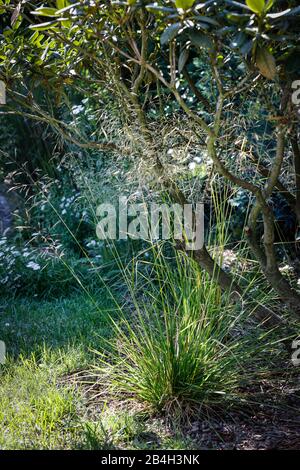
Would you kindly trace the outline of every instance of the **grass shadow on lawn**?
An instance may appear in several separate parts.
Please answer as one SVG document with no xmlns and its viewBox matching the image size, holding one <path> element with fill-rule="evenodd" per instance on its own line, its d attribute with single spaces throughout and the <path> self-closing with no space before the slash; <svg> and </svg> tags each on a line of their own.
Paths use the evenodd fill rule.
<svg viewBox="0 0 300 470">
<path fill-rule="evenodd" d="M 1 340 L 5 342 L 8 356 L 15 359 L 21 354 L 26 357 L 32 353 L 36 354 L 50 350 L 79 346 L 86 349 L 98 347 L 101 342 L 101 337 L 108 339 L 112 332 L 109 315 L 116 317 L 116 306 L 103 289 L 89 298 L 86 294 L 76 293 L 66 298 L 60 298 L 53 300 L 45 300 L 26 298 L 18 298 L 14 299 L 4 298 L 0 299 L 0 330 Z"/>
</svg>

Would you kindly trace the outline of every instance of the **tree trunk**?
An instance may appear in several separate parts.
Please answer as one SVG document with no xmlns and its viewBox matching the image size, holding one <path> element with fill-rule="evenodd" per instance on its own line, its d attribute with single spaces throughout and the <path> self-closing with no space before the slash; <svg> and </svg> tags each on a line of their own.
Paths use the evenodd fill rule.
<svg viewBox="0 0 300 470">
<path fill-rule="evenodd" d="M 273 327 L 281 323 L 282 319 L 271 310 L 265 306 L 255 303 L 247 294 L 247 297 L 243 291 L 233 279 L 231 275 L 227 273 L 212 259 L 205 246 L 201 250 L 193 251 L 190 255 L 199 265 L 203 269 L 208 273 L 213 280 L 217 282 L 222 290 L 230 293 L 233 299 L 240 303 L 243 298 L 253 304 L 253 309 L 255 317 L 266 327 Z"/>
<path fill-rule="evenodd" d="M 295 213 L 297 218 L 298 228 L 299 230 L 300 228 L 300 147 L 298 142 L 297 133 L 297 131 L 293 137 L 292 136 L 291 143 L 292 147 L 294 156 L 294 168 L 295 174 L 296 192 L 296 196 Z"/>
</svg>

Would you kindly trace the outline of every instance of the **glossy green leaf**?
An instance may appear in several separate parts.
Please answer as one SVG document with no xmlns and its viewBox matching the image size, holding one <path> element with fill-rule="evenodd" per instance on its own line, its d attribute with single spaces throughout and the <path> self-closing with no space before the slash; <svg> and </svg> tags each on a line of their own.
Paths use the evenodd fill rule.
<svg viewBox="0 0 300 470">
<path fill-rule="evenodd" d="M 42 7 L 39 8 L 31 12 L 31 14 L 38 16 L 53 17 L 55 17 L 57 12 L 58 11 L 54 8 Z"/>
<path fill-rule="evenodd" d="M 58 18 L 57 21 L 60 22 L 61 25 L 66 28 L 70 28 L 72 26 L 72 22 L 67 18 L 61 17 L 63 18 Z"/>
<path fill-rule="evenodd" d="M 74 10 L 72 11 L 72 15 L 75 8 L 76 10 L 76 7 L 82 5 L 80 4 L 82 3 L 78 2 L 67 6 L 60 10 L 57 10 L 57 13 L 55 14 L 59 15 L 63 14 L 67 12 L 70 12 L 70 10 Z"/>
<path fill-rule="evenodd" d="M 248 22 L 251 15 L 245 14 L 231 13 L 227 13 L 226 18 L 232 23 L 243 25 L 243 24 Z"/>
<path fill-rule="evenodd" d="M 246 3 L 249 8 L 255 13 L 259 14 L 263 13 L 263 12 L 265 8 L 265 0 L 246 0 Z"/>
<path fill-rule="evenodd" d="M 249 11 L 249 7 L 246 5 L 235 0 L 225 0 L 226 4 L 231 5 L 231 6 L 240 8 L 240 9 Z"/>
<path fill-rule="evenodd" d="M 38 31 L 41 31 L 49 29 L 52 29 L 50 28 L 58 25 L 58 23 L 55 19 L 55 21 L 52 21 L 39 24 L 35 25 L 28 26 L 30 27 L 28 28 L 34 30 Z"/>
<path fill-rule="evenodd" d="M 181 23 L 174 23 L 166 28 L 162 34 L 160 40 L 161 44 L 163 45 L 169 42 L 175 38 L 182 26 L 181 27 Z"/>
<path fill-rule="evenodd" d="M 268 14 L 267 17 L 275 20 L 282 17 L 289 17 L 300 16 L 300 7 L 297 7 L 293 9 L 289 9 L 276 13 Z"/>
<path fill-rule="evenodd" d="M 214 26 L 220 26 L 219 22 L 212 18 L 206 16 L 200 15 L 194 18 L 193 19 L 198 22 L 202 22 L 207 23 Z"/>
<path fill-rule="evenodd" d="M 160 12 L 167 13 L 172 13 L 176 12 L 176 9 L 174 8 L 166 7 L 155 4 L 157 3 L 153 3 L 148 5 L 147 4 L 146 9 L 150 11 L 150 12 L 157 13 L 155 12 L 160 13 Z"/>
<path fill-rule="evenodd" d="M 185 49 L 182 50 L 179 56 L 178 63 L 178 69 L 179 73 L 182 72 L 183 68 L 184 68 L 189 57 L 189 50 L 185 48 Z"/>
<path fill-rule="evenodd" d="M 213 50 L 214 46 L 213 42 L 210 38 L 210 37 L 196 30 L 197 31 L 192 31 L 189 33 L 189 37 L 193 45 L 197 47 L 203 48 L 207 50 Z"/>
<path fill-rule="evenodd" d="M 58 10 L 60 10 L 67 6 L 66 3 L 66 1 L 64 0 L 56 0 L 56 5 Z"/>
<path fill-rule="evenodd" d="M 175 0 L 175 4 L 177 8 L 182 8 L 180 9 L 186 10 L 190 8 L 194 5 L 195 1 L 196 0 Z"/>
</svg>

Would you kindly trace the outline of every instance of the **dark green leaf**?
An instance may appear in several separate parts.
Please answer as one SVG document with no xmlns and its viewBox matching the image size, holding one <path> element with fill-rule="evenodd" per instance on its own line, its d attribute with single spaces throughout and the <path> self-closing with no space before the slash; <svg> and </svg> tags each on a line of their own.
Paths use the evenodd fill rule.
<svg viewBox="0 0 300 470">
<path fill-rule="evenodd" d="M 206 35 L 196 30 L 192 30 L 194 31 L 189 32 L 189 37 L 193 45 L 197 47 L 203 48 L 209 50 L 213 50 L 214 46 L 213 41 Z"/>
<path fill-rule="evenodd" d="M 182 72 L 183 68 L 184 68 L 189 56 L 189 50 L 185 48 L 185 49 L 182 50 L 179 56 L 178 63 L 178 69 L 179 73 Z"/>
<path fill-rule="evenodd" d="M 250 8 L 245 4 L 243 4 L 239 2 L 232 0 L 225 0 L 225 3 L 229 5 L 237 7 L 243 9 L 250 11 Z"/>
<path fill-rule="evenodd" d="M 146 6 L 146 9 L 150 11 L 154 11 L 166 13 L 172 13 L 176 12 L 176 9 L 174 8 L 160 6 L 154 3 Z"/>
<path fill-rule="evenodd" d="M 247 38 L 247 36 L 242 32 L 240 32 L 234 37 L 231 43 L 231 46 L 234 48 L 239 48 L 246 42 Z"/>
<path fill-rule="evenodd" d="M 220 26 L 219 22 L 212 18 L 205 16 L 199 15 L 191 18 L 193 19 L 193 20 L 210 24 L 216 26 Z"/>
<path fill-rule="evenodd" d="M 160 40 L 161 44 L 163 45 L 169 42 L 175 38 L 182 26 L 181 23 L 174 23 L 166 28 L 162 34 Z"/>
<path fill-rule="evenodd" d="M 246 42 L 240 47 L 240 51 L 242 55 L 247 56 L 250 52 L 252 50 L 253 44 L 253 39 L 250 40 Z"/>
</svg>

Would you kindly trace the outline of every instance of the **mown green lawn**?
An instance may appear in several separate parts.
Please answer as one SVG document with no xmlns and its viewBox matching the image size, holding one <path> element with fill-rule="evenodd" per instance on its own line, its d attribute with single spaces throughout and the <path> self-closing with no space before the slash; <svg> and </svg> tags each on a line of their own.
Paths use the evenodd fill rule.
<svg viewBox="0 0 300 470">
<path fill-rule="evenodd" d="M 90 299 L 84 294 L 75 294 L 71 297 L 49 301 L 26 299 L 1 299 L 0 304 L 0 324 L 1 340 L 5 341 L 7 349 L 7 361 L 5 365 L 0 366 L 0 449 L 77 449 L 152 448 L 176 449 L 191 448 L 192 444 L 180 436 L 171 435 L 158 419 L 150 419 L 136 409 L 128 410 L 117 409 L 110 404 L 91 402 L 86 386 L 75 380 L 71 380 L 76 371 L 87 371 L 97 359 L 92 349 L 102 350 L 104 338 L 110 340 L 112 333 L 109 315 L 116 316 L 114 303 L 110 301 L 106 293 L 100 291 Z"/>
</svg>

